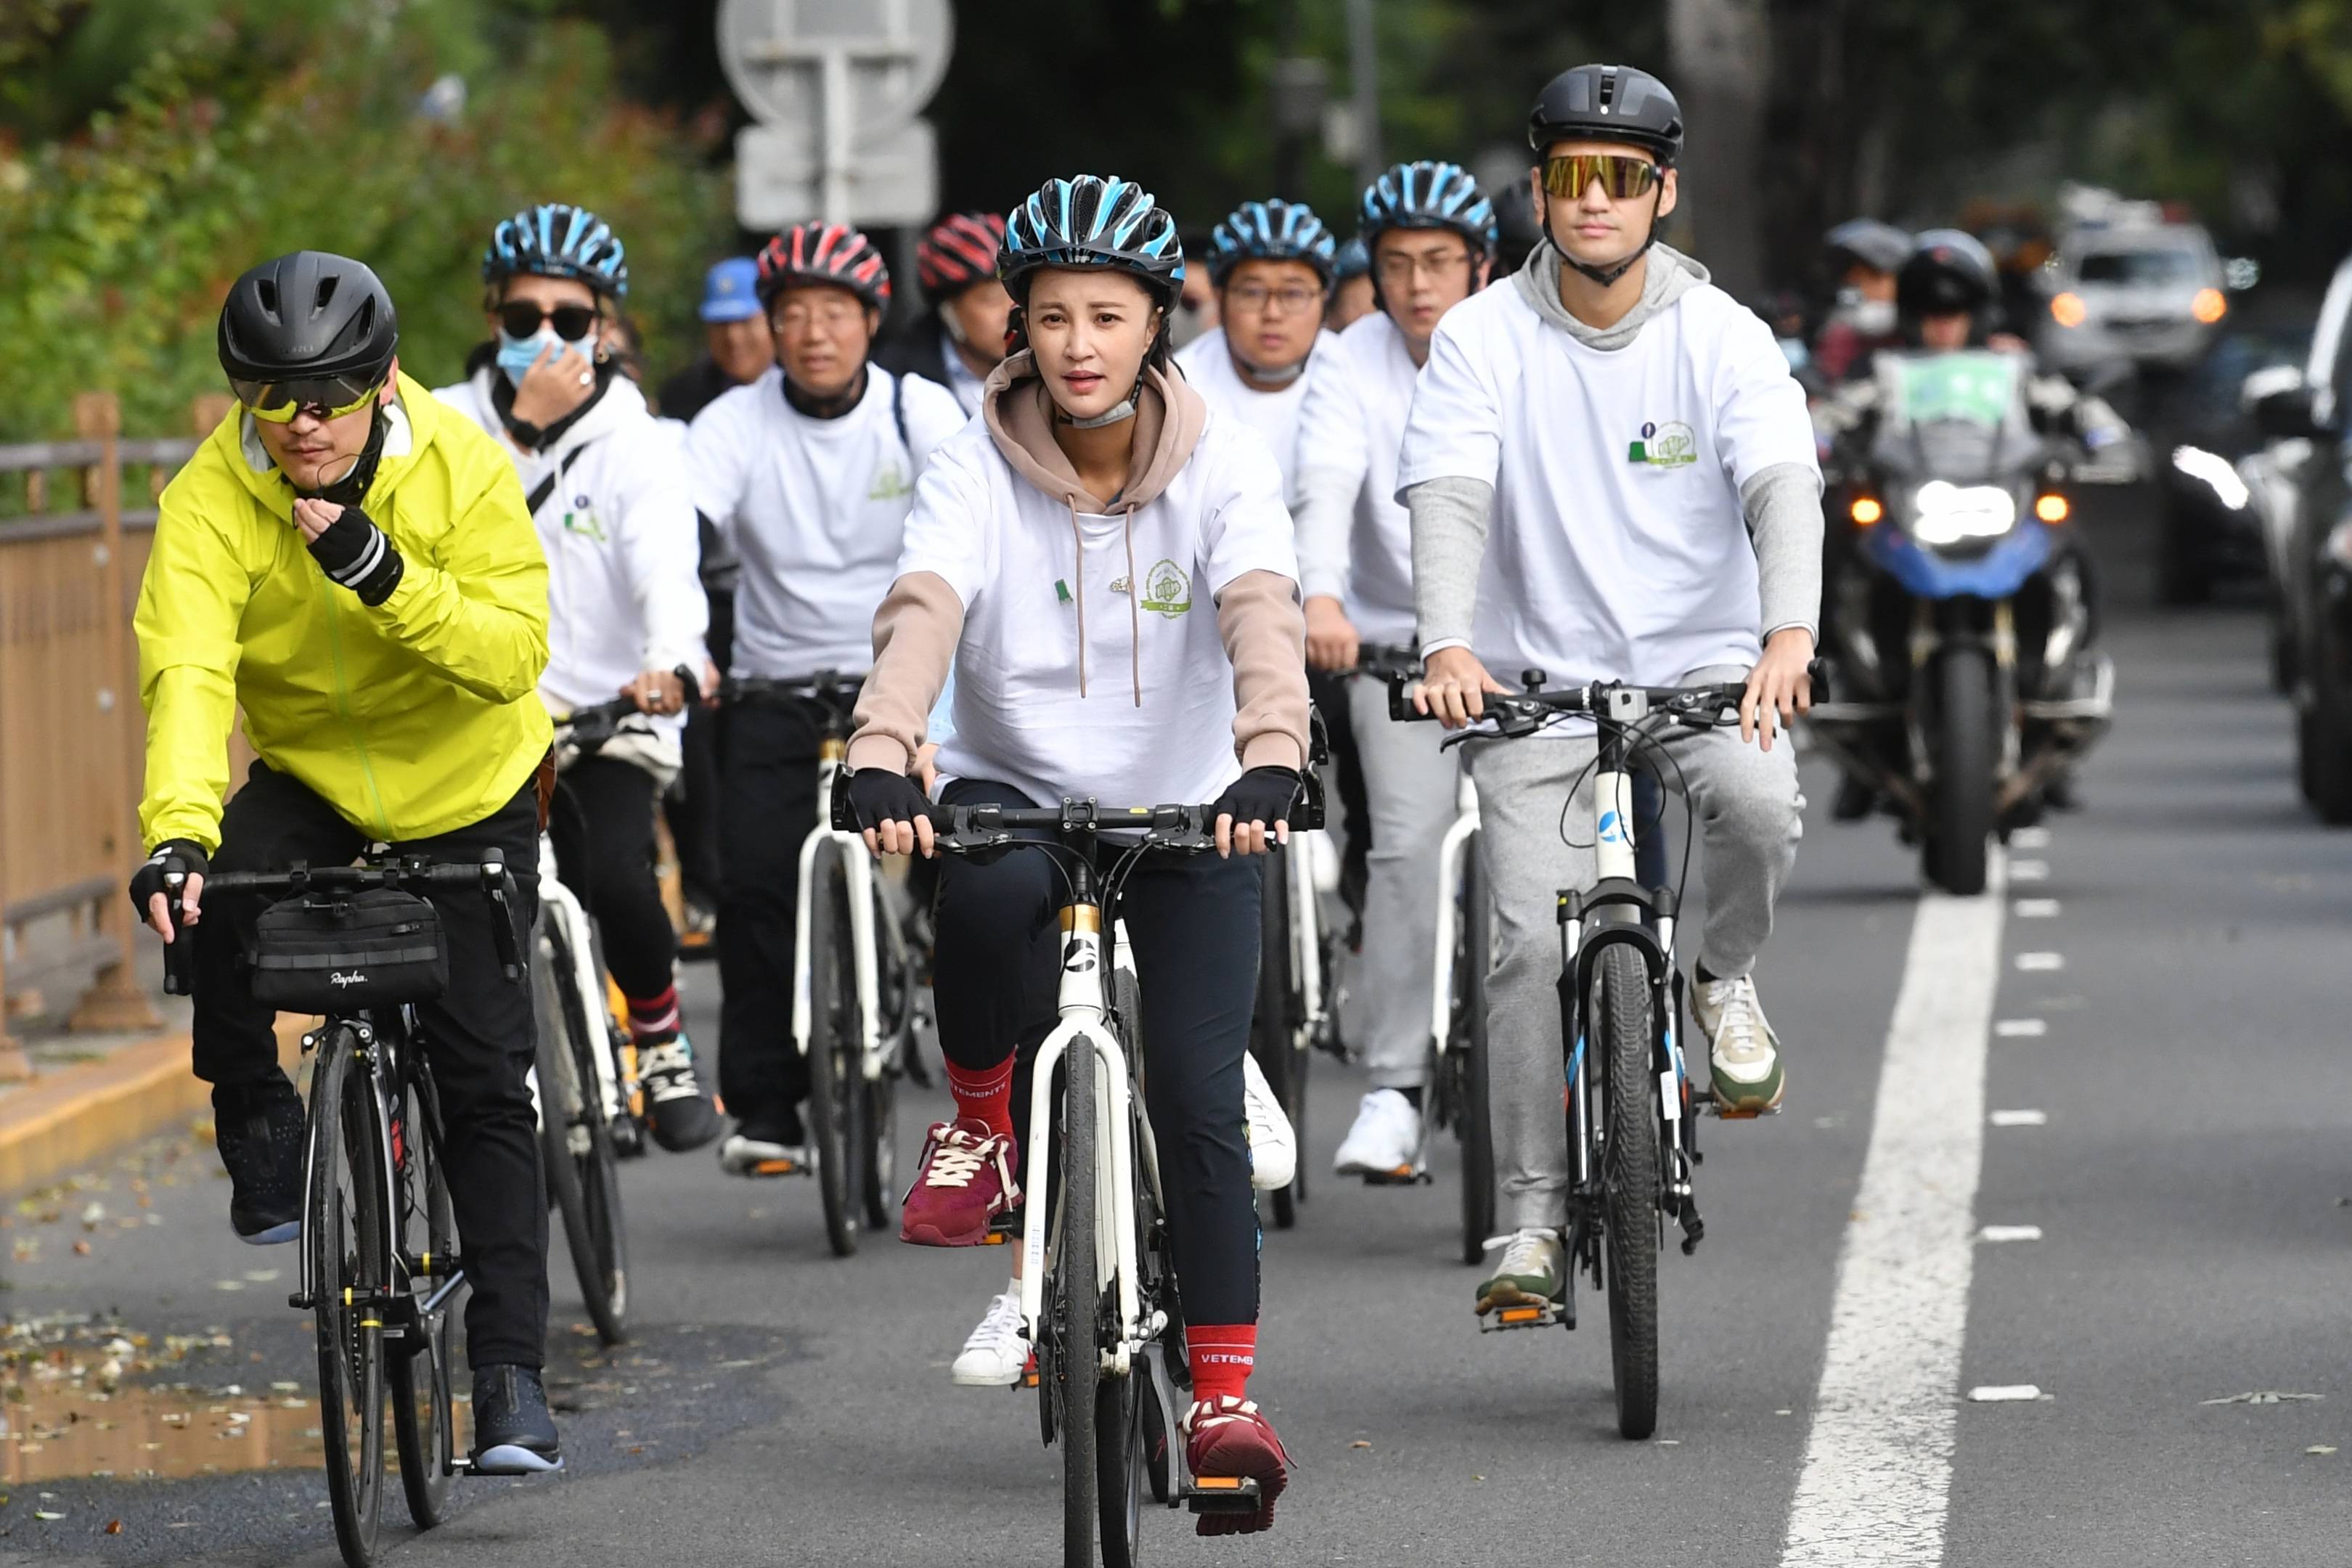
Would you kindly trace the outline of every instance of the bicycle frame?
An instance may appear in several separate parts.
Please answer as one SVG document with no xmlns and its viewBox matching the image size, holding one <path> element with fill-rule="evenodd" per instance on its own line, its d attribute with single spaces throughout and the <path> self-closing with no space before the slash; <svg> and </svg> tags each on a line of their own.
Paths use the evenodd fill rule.
<svg viewBox="0 0 2352 1568">
<path fill-rule="evenodd" d="M 795 918 L 793 1033 L 795 1049 L 805 1058 L 813 1031 L 810 942 L 814 861 L 820 844 L 829 840 L 842 847 L 848 884 L 849 922 L 859 1020 L 860 1073 L 865 1081 L 879 1080 L 887 1062 L 880 1026 L 878 952 L 875 919 L 875 862 L 860 833 L 835 828 L 821 821 L 803 841 L 799 853 Z M 845 742 L 827 737 L 820 745 L 817 779 L 819 801 L 830 801 L 845 752 Z"/>
<path fill-rule="evenodd" d="M 1033 1070 L 1029 1144 L 1024 1170 L 1032 1194 L 1051 1191 L 1053 1071 L 1072 1047 L 1092 1049 L 1098 1065 L 1095 1101 L 1097 1162 L 1094 1214 L 1097 1237 L 1096 1292 L 1116 1283 L 1120 1318 L 1120 1342 L 1107 1358 L 1106 1371 L 1126 1376 L 1140 1352 L 1166 1325 L 1165 1313 L 1157 1310 L 1145 1321 L 1139 1294 L 1139 1256 L 1132 1193 L 1137 1155 L 1136 1129 L 1142 1128 L 1144 1171 L 1157 1194 L 1161 1188 L 1148 1121 L 1136 1117 L 1127 1054 L 1109 1026 L 1108 979 L 1115 968 L 1104 964 L 1100 907 L 1092 903 L 1074 903 L 1062 910 L 1064 942 L 1058 1023 L 1040 1047 Z M 1048 1226 L 1033 1217 L 1024 1229 L 1021 1305 L 1025 1332 L 1033 1344 L 1041 1338 Z M 1132 958 L 1122 924 L 1114 931 L 1114 966 L 1132 973 Z"/>
<path fill-rule="evenodd" d="M 591 921 L 583 907 L 557 874 L 551 840 L 545 833 L 541 834 L 540 895 L 543 915 L 561 925 L 570 957 L 570 973 L 563 979 L 576 990 L 582 1005 L 582 1016 L 593 1024 L 610 1016 L 603 973 L 595 961 Z M 610 1049 L 592 1052 L 596 1067 L 596 1090 L 607 1124 L 618 1121 L 625 1114 L 633 1086 L 622 1083 Z"/>
<path fill-rule="evenodd" d="M 1480 829 L 1480 816 L 1475 789 L 1465 773 L 1457 787 L 1457 816 L 1445 832 L 1440 846 L 1430 1031 L 1437 1055 L 1442 1058 L 1449 1049 L 1456 981 L 1454 972 L 1460 895 L 1472 838 Z"/>
</svg>

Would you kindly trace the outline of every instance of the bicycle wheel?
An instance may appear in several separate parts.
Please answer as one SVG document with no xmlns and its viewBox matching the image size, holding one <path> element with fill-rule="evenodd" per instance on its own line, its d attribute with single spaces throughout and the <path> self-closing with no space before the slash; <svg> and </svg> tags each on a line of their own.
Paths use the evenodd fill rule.
<svg viewBox="0 0 2352 1568">
<path fill-rule="evenodd" d="M 1097 1390 L 1100 1372 L 1097 1335 L 1100 1318 L 1096 1251 L 1097 1148 L 1094 1079 L 1097 1064 L 1092 1045 L 1081 1037 L 1064 1056 L 1064 1088 L 1056 1247 L 1049 1266 L 1045 1335 L 1054 1344 L 1052 1374 L 1057 1396 L 1056 1424 L 1063 1450 L 1065 1495 L 1065 1568 L 1092 1568 L 1097 1516 L 1098 1465 Z"/>
<path fill-rule="evenodd" d="M 406 1341 L 387 1366 L 401 1479 L 412 1520 L 421 1531 L 443 1520 L 456 1451 L 449 1352 L 452 1301 L 446 1300 L 429 1313 L 413 1310 Z M 414 1078 L 403 1089 L 399 1137 L 395 1139 L 396 1242 L 412 1301 L 418 1307 L 444 1276 L 456 1254 L 456 1236 L 450 1198 L 441 1159 L 437 1112 L 428 1110 L 429 1081 Z"/>
<path fill-rule="evenodd" d="M 1605 1049 L 1604 1229 L 1607 1258 L 1606 1287 L 1613 1381 L 1621 1436 L 1646 1440 L 1654 1431 L 1658 1398 L 1657 1289 L 1660 1158 L 1653 1005 L 1648 973 L 1633 946 L 1618 942 L 1603 950 L 1588 1037 Z"/>
<path fill-rule="evenodd" d="M 368 1568 L 378 1533 L 383 1504 L 384 1390 L 382 1329 L 383 1291 L 386 1288 L 383 1153 L 372 1077 L 360 1060 L 357 1031 L 341 1025 L 327 1030 L 320 1047 L 312 1084 L 310 1169 L 304 1231 L 310 1276 L 320 1375 L 320 1428 L 331 1506 L 339 1548 L 351 1568 Z"/>
<path fill-rule="evenodd" d="M 602 1342 L 609 1346 L 625 1342 L 628 1293 L 625 1239 L 616 1155 L 596 1092 L 593 1052 L 604 1047 L 571 979 L 574 959 L 560 925 L 543 919 L 533 967 L 537 1073 L 542 1161 L 587 1311 Z"/>
<path fill-rule="evenodd" d="M 809 956 L 810 1029 L 807 1051 L 809 1125 L 829 1245 L 837 1257 L 855 1253 L 866 1195 L 866 1151 L 861 1127 L 865 1100 L 860 1061 L 858 1018 L 845 850 L 828 838 L 819 844 L 811 867 Z"/>
<path fill-rule="evenodd" d="M 862 1083 L 860 1113 L 866 1149 L 863 1169 L 862 1195 L 866 1224 L 880 1232 L 891 1226 L 896 1206 L 897 1086 L 905 1055 L 912 1050 L 913 973 L 893 910 L 878 878 L 875 879 L 875 931 L 886 1046 L 884 1071 L 877 1078 Z"/>
<path fill-rule="evenodd" d="M 1303 1085 L 1294 1088 L 1302 1066 L 1295 1047 L 1293 959 L 1288 906 L 1289 868 L 1286 853 L 1277 852 L 1265 857 L 1261 902 L 1262 946 L 1249 1047 L 1276 1100 L 1288 1113 L 1295 1100 L 1303 1097 Z M 1296 1173 L 1291 1184 L 1269 1193 L 1274 1226 L 1286 1229 L 1295 1226 L 1300 1184 Z M 1295 1163 L 1297 1170 L 1305 1168 L 1303 1156 Z"/>
<path fill-rule="evenodd" d="M 1462 1261 L 1476 1267 L 1486 1256 L 1486 1241 L 1496 1234 L 1497 1203 L 1488 1084 L 1486 986 L 1491 951 L 1491 908 L 1479 859 L 1479 845 L 1475 836 L 1465 847 L 1454 968 L 1454 1031 L 1447 1054 L 1456 1082 L 1457 1131 L 1462 1143 Z"/>
</svg>

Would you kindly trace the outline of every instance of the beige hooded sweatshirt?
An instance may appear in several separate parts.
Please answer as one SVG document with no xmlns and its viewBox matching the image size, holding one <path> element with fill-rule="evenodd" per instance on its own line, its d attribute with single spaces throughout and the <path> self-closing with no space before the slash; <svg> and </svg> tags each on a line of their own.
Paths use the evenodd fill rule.
<svg viewBox="0 0 2352 1568">
<path fill-rule="evenodd" d="M 875 616 L 873 667 L 858 700 L 847 757 L 850 766 L 907 769 L 925 737 L 927 719 L 945 683 L 963 629 L 963 605 L 947 581 L 931 572 L 914 572 L 898 578 Z M 1304 623 L 1296 583 L 1274 572 L 1253 570 L 1228 583 L 1216 599 L 1218 634 L 1234 669 L 1235 754 L 1243 766 L 1303 767 L 1307 746 L 1308 706 L 1304 661 Z M 1051 400 L 1028 352 L 1008 357 L 986 380 L 982 419 L 1001 456 L 1016 475 L 1070 510 L 1072 562 L 1081 552 L 1080 514 L 1101 515 L 1105 509 L 1082 486 L 1071 463 L 1053 438 Z M 1137 403 L 1135 448 L 1128 482 L 1108 510 L 1132 526 L 1134 513 L 1160 496 L 1189 460 L 1209 417 L 1205 402 L 1180 377 L 1148 368 Z M 1130 701 L 1141 708 L 1139 595 L 1129 594 Z M 1073 697 L 1087 695 L 1083 572 L 1072 572 L 1077 584 L 1078 685 Z"/>
</svg>

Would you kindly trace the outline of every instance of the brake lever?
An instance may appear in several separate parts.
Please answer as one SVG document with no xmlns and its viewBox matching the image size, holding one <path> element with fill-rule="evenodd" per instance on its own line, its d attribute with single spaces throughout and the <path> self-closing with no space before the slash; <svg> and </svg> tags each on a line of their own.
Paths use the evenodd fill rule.
<svg viewBox="0 0 2352 1568">
<path fill-rule="evenodd" d="M 504 976 L 509 983 L 520 980 L 523 973 L 520 939 L 515 927 L 514 907 L 507 893 L 511 881 L 500 849 L 493 847 L 485 850 L 480 872 L 485 892 L 498 918 L 492 921 L 493 936 Z"/>
</svg>

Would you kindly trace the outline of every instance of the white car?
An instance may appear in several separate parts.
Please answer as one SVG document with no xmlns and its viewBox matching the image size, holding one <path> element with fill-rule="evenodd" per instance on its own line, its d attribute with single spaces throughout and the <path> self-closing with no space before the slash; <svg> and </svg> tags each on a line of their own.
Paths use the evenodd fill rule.
<svg viewBox="0 0 2352 1568">
<path fill-rule="evenodd" d="M 2224 267 L 2205 229 L 2193 224 L 2172 223 L 2126 226 L 2088 226 L 2064 237 L 2047 275 L 2047 304 L 2036 336 L 2044 365 L 2062 372 L 2079 372 L 2122 362 L 2176 369 L 2187 368 L 2200 357 L 2228 310 Z"/>
</svg>

